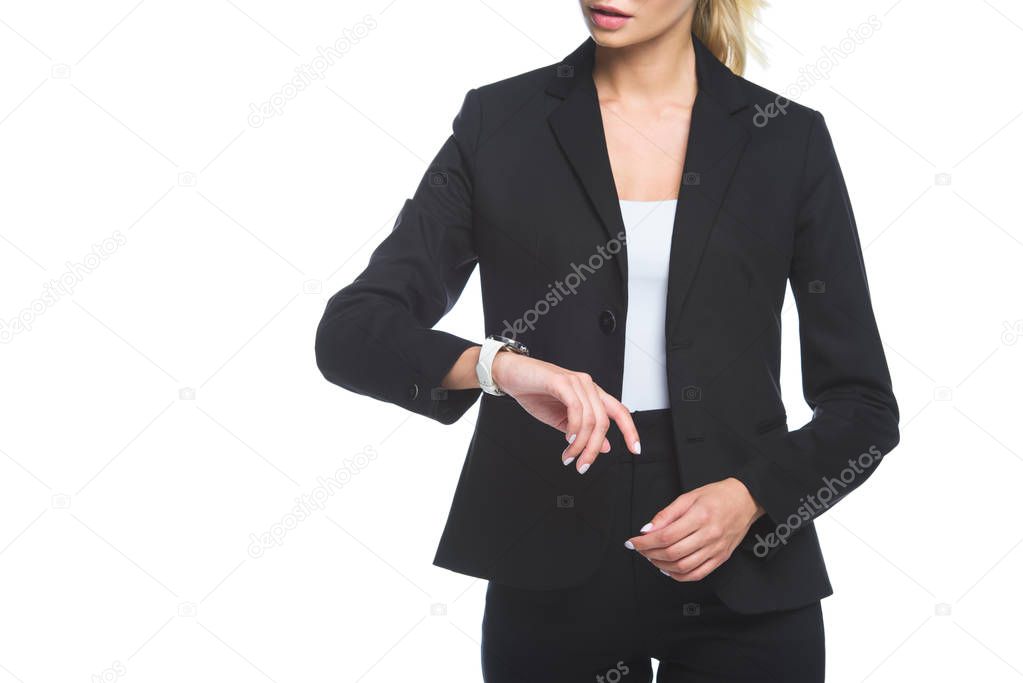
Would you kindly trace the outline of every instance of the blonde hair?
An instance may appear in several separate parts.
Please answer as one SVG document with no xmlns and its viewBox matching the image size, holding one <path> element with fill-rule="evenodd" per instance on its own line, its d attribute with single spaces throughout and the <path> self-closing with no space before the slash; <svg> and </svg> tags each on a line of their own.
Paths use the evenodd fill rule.
<svg viewBox="0 0 1023 683">
<path fill-rule="evenodd" d="M 767 3 L 762 0 L 697 0 L 694 13 L 692 30 L 700 41 L 722 62 L 735 74 L 742 75 L 747 63 L 747 58 L 750 53 L 763 63 L 764 53 L 752 36 L 751 23 L 757 19 L 756 15 Z"/>
</svg>

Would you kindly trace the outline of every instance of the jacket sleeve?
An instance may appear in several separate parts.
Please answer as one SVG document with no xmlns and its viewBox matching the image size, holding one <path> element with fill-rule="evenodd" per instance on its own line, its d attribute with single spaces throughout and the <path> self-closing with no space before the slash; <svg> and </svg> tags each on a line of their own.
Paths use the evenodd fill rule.
<svg viewBox="0 0 1023 683">
<path fill-rule="evenodd" d="M 315 347 L 317 366 L 327 380 L 348 390 L 394 404 L 446 424 L 454 423 L 479 397 L 480 389 L 446 390 L 440 388 L 441 381 L 463 352 L 476 343 L 432 328 L 455 304 L 477 262 L 472 225 L 473 162 L 480 128 L 481 111 L 476 90 L 470 90 L 453 124 L 453 132 L 432 162 L 411 199 L 406 200 L 389 235 L 374 251 L 365 270 L 350 284 L 331 297 L 317 329 Z"/>
<path fill-rule="evenodd" d="M 767 518 L 754 525 L 777 535 L 765 545 L 777 550 L 788 538 L 858 486 L 872 473 L 883 456 L 899 443 L 898 409 L 872 308 L 858 234 L 844 179 L 823 117 L 814 110 L 808 138 L 789 278 L 798 311 L 804 399 L 813 410 L 812 419 L 800 429 L 760 439 L 756 452 L 736 476 L 765 509 Z"/>
</svg>

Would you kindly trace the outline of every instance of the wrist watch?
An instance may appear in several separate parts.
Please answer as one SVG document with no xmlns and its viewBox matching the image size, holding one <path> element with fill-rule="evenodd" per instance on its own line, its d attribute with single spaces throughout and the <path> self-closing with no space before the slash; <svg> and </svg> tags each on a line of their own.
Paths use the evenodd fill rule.
<svg viewBox="0 0 1023 683">
<path fill-rule="evenodd" d="M 502 351 L 510 351 L 522 355 L 529 356 L 528 348 L 519 342 L 499 335 L 491 335 L 483 342 L 476 368 L 477 377 L 480 387 L 484 392 L 494 396 L 502 396 L 506 394 L 494 382 L 492 371 L 492 367 L 495 356 Z"/>
</svg>

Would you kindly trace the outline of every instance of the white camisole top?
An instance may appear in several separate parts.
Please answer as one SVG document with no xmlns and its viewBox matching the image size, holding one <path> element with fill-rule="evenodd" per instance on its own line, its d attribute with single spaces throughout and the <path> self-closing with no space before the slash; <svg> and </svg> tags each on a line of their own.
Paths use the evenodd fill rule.
<svg viewBox="0 0 1023 683">
<path fill-rule="evenodd" d="M 649 201 L 620 200 L 620 204 L 626 235 L 628 274 L 628 304 L 625 335 L 626 339 L 622 396 L 622 403 L 631 411 L 663 409 L 669 407 L 669 398 L 666 363 L 665 323 L 669 256 L 677 200 Z"/>
</svg>

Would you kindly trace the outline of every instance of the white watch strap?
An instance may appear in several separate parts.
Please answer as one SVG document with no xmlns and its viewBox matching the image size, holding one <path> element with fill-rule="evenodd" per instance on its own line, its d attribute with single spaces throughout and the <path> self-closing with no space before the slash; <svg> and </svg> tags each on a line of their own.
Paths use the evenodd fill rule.
<svg viewBox="0 0 1023 683">
<path fill-rule="evenodd" d="M 496 339 L 487 339 L 483 342 L 476 368 L 478 381 L 482 390 L 486 393 L 496 396 L 501 396 L 506 395 L 497 386 L 493 378 L 492 367 L 495 356 L 506 346 L 504 342 Z"/>
</svg>

